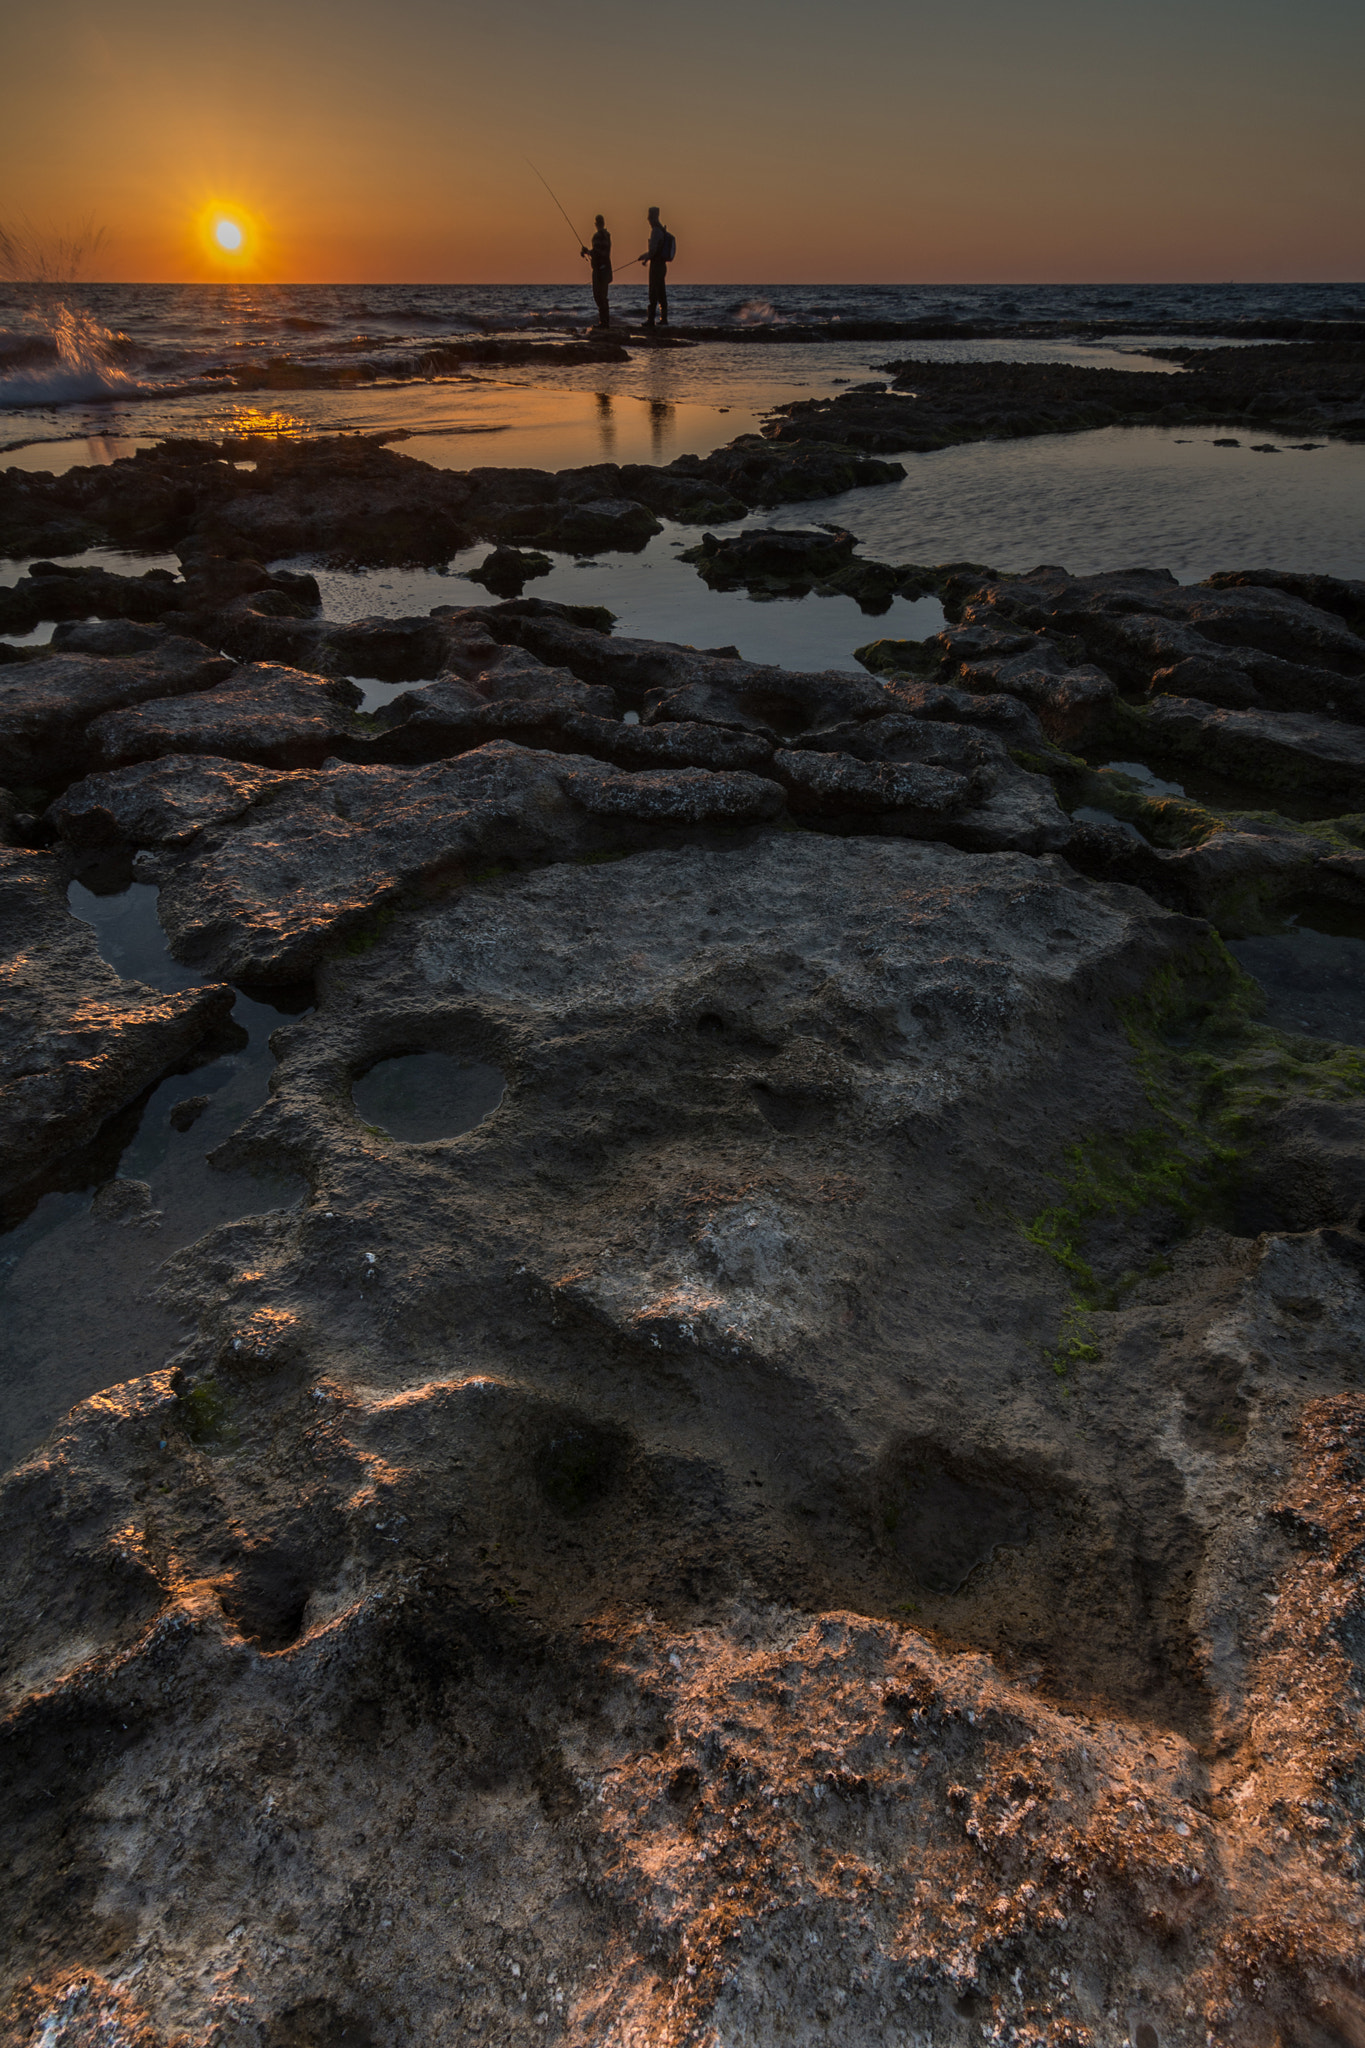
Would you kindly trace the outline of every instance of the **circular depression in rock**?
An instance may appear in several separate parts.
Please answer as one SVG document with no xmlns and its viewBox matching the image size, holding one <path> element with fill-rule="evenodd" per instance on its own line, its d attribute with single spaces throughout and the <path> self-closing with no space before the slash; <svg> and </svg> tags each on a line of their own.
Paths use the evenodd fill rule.
<svg viewBox="0 0 1365 2048">
<path fill-rule="evenodd" d="M 500 1104 L 507 1083 L 500 1069 L 480 1062 L 467 1062 L 437 1051 L 389 1056 L 378 1061 L 353 1082 L 352 1098 L 362 1119 L 401 1141 L 422 1142 L 457 1136 L 476 1127 Z"/>
</svg>

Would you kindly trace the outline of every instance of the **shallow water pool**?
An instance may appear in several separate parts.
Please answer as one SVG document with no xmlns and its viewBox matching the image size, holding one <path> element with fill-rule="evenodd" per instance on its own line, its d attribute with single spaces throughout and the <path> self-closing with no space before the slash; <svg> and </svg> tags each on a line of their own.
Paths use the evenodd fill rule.
<svg viewBox="0 0 1365 2048">
<path fill-rule="evenodd" d="M 697 529 L 666 523 L 664 532 L 637 554 L 605 552 L 586 561 L 556 554 L 551 572 L 528 582 L 523 595 L 569 604 L 607 606 L 617 617 L 616 633 L 706 648 L 733 646 L 746 659 L 806 670 L 839 669 L 863 674 L 852 650 L 879 637 L 923 639 L 942 630 L 946 616 L 937 598 L 895 599 L 884 614 L 866 614 L 851 598 L 840 596 L 756 600 L 743 591 L 713 592 L 679 555 L 699 542 Z M 323 615 L 341 621 L 368 616 L 419 616 L 439 605 L 486 605 L 494 601 L 482 585 L 470 581 L 468 571 L 487 559 L 489 543 L 456 554 L 446 571 L 409 571 L 386 568 L 354 572 L 329 569 L 312 557 L 299 556 L 277 566 L 315 573 L 321 590 Z M 377 685 L 363 707 L 372 711 L 410 685 Z M 743 525 L 767 523 L 766 519 L 715 526 L 718 534 L 740 531 Z"/>
<path fill-rule="evenodd" d="M 1327 441 L 1310 448 L 1250 430 L 1225 447 L 1225 429 L 1116 428 L 983 443 L 900 457 L 908 473 L 903 483 L 858 490 L 764 515 L 764 523 L 787 527 L 833 522 L 859 534 L 865 554 L 891 562 L 932 563 L 963 559 L 1015 572 L 1054 562 L 1079 575 L 1137 565 L 1171 569 L 1181 581 L 1197 581 L 1219 570 L 1262 567 L 1365 576 L 1365 444 Z M 1257 452 L 1270 441 L 1277 453 Z"/>
<path fill-rule="evenodd" d="M 462 1135 L 484 1121 L 501 1102 L 507 1084 L 504 1074 L 494 1066 L 479 1062 L 462 1062 L 447 1054 L 431 1051 L 391 1056 L 376 1063 L 354 1082 L 351 1094 L 362 1119 L 391 1137 L 406 1142 L 426 1142 Z"/>
</svg>

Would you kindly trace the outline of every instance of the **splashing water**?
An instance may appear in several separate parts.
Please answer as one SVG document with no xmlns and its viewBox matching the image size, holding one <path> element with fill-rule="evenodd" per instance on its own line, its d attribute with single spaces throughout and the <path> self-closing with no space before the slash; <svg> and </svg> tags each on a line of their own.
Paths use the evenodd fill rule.
<svg viewBox="0 0 1365 2048">
<path fill-rule="evenodd" d="M 0 227 L 0 276 L 32 290 L 33 297 L 21 316 L 22 325 L 0 333 L 0 359 L 16 365 L 15 373 L 0 380 L 0 404 L 47 404 L 133 395 L 138 387 L 113 359 L 123 340 L 78 302 L 72 289 L 80 272 L 94 259 L 105 234 L 88 223 L 69 233 L 43 232 L 26 223 Z"/>
</svg>

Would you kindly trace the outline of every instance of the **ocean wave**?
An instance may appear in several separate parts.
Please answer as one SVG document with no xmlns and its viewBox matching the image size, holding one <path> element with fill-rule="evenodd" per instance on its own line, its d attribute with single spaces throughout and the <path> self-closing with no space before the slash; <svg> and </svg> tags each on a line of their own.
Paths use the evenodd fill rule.
<svg viewBox="0 0 1365 2048">
<path fill-rule="evenodd" d="M 0 379 L 0 407 L 23 409 L 105 399 L 125 400 L 148 395 L 147 390 L 125 372 L 114 366 L 77 365 L 25 371 Z"/>
</svg>

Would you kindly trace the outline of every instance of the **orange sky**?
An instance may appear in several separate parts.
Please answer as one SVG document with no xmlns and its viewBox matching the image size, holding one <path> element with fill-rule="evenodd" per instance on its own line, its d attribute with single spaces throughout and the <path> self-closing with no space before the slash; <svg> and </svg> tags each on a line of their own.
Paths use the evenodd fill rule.
<svg viewBox="0 0 1365 2048">
<path fill-rule="evenodd" d="M 0 219 L 63 227 L 88 217 L 107 230 L 94 276 L 175 281 L 239 275 L 290 281 L 556 282 L 580 273 L 572 238 L 523 160 L 533 156 L 583 229 L 604 210 L 623 250 L 643 245 L 645 205 L 657 200 L 680 240 L 679 282 L 1268 279 L 1358 279 L 1365 275 L 1365 125 L 1359 110 L 1365 15 L 1357 0 L 1121 0 L 964 0 L 930 7 L 921 0 L 658 0 L 496 0 L 243 0 L 232 8 L 186 0 L 127 0 L 117 8 L 68 0 L 9 0 L 5 129 L 0 139 Z M 211 255 L 203 219 L 215 203 L 252 224 L 244 260 Z"/>
</svg>

